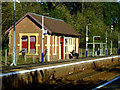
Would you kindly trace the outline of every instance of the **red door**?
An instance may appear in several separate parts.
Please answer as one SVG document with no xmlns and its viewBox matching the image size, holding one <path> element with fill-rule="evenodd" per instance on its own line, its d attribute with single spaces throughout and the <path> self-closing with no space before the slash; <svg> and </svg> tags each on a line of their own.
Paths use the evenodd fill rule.
<svg viewBox="0 0 120 90">
<path fill-rule="evenodd" d="M 64 37 L 61 37 L 60 41 L 61 43 L 61 59 L 64 59 Z"/>
<path fill-rule="evenodd" d="M 36 42 L 36 37 L 34 36 L 30 36 L 30 53 L 35 53 L 36 51 L 36 44 L 35 46 Z"/>
<path fill-rule="evenodd" d="M 22 52 L 28 52 L 28 37 L 26 36 L 22 36 L 21 40 L 22 38 Z"/>
</svg>

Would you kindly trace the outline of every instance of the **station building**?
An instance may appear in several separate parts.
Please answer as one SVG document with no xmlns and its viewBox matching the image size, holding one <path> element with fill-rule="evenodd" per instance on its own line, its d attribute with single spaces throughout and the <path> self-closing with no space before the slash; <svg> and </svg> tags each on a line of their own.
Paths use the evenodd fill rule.
<svg viewBox="0 0 120 90">
<path fill-rule="evenodd" d="M 48 61 L 52 61 L 60 59 L 69 59 L 69 55 L 72 50 L 75 50 L 78 54 L 79 44 L 79 38 L 81 35 L 69 25 L 62 20 L 49 17 L 45 16 L 44 17 L 44 30 L 46 33 L 44 36 L 44 42 L 43 46 L 44 50 L 44 55 L 46 55 L 47 62 Z M 15 31 L 16 35 L 15 36 L 15 50 L 19 52 L 19 55 L 22 55 L 22 51 L 25 51 L 27 56 L 31 56 L 35 55 L 37 57 L 41 57 L 42 49 L 42 15 L 37 14 L 33 13 L 26 13 L 21 19 L 16 22 L 16 26 Z M 13 33 L 14 29 L 14 25 L 13 25 L 4 33 L 9 35 L 9 55 L 12 55 L 13 51 L 14 35 Z"/>
</svg>

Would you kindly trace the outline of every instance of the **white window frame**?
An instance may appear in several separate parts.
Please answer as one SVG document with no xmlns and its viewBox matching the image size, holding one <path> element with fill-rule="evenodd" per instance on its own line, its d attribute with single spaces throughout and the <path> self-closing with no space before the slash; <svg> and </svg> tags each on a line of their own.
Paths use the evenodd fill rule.
<svg viewBox="0 0 120 90">
<path fill-rule="evenodd" d="M 38 38 L 39 34 L 37 33 L 19 33 L 20 39 L 20 44 L 17 45 L 20 47 L 19 50 L 22 51 L 22 38 L 21 40 L 22 36 L 28 36 L 28 53 L 25 55 L 38 55 L 38 46 L 40 46 L 40 44 L 38 44 Z M 35 54 L 31 53 L 30 52 L 30 45 L 29 47 L 30 43 L 30 36 L 35 36 L 36 38 L 36 50 Z M 22 55 L 22 53 L 19 53 L 19 55 Z"/>
<path fill-rule="evenodd" d="M 53 48 L 53 55 L 57 55 L 57 36 L 53 36 L 53 46 L 52 44 Z M 55 41 L 54 39 L 55 37 Z M 55 46 L 55 50 L 54 49 Z M 55 45 L 54 44 L 55 42 Z"/>
</svg>

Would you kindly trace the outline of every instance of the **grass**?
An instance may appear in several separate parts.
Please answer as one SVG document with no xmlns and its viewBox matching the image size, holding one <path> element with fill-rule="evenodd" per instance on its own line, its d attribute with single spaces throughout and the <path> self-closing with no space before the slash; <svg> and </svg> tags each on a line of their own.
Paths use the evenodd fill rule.
<svg viewBox="0 0 120 90">
<path fill-rule="evenodd" d="M 16 62 L 17 66 L 18 65 L 30 64 L 35 63 L 40 63 L 39 58 L 35 58 L 34 61 L 33 63 L 33 58 L 34 57 L 26 57 L 26 62 L 25 59 L 23 56 L 18 56 L 20 57 L 16 57 L 18 58 Z M 7 66 L 11 66 L 10 65 L 13 61 L 13 60 L 12 56 L 7 56 Z M 1 65 L 1 66 L 5 66 L 5 56 L 2 56 Z"/>
</svg>

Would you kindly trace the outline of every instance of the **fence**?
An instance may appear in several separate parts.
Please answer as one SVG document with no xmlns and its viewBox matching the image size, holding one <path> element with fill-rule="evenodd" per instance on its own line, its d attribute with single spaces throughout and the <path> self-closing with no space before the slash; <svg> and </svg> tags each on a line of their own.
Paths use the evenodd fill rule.
<svg viewBox="0 0 120 90">
<path fill-rule="evenodd" d="M 27 54 L 23 55 L 18 55 L 18 52 L 15 53 L 16 55 L 15 54 L 16 58 L 16 64 L 19 65 L 29 64 L 36 63 L 40 63 L 41 62 L 39 58 L 35 58 L 35 55 L 31 56 L 32 57 L 25 55 Z M 3 65 L 7 65 L 10 66 L 10 65 L 13 61 L 13 57 L 12 56 L 7 54 L 8 53 L 6 49 L 5 52 L 5 56 L 2 56 L 2 63 L 1 63 L 3 67 Z"/>
<path fill-rule="evenodd" d="M 41 61 L 41 57 L 37 58 L 33 55 L 32 57 L 27 56 L 26 54 L 24 55 L 19 56 L 17 51 L 16 54 L 16 64 L 18 65 L 29 64 L 36 63 L 40 63 Z M 2 56 L 2 64 L 1 62 L 2 66 L 5 65 L 9 65 L 13 62 L 12 59 L 13 61 L 12 57 L 13 56 L 8 56 L 7 52 L 8 54 L 8 52 L 9 51 L 5 50 L 5 56 Z M 87 57 L 86 56 L 86 49 L 80 48 L 79 49 L 79 58 Z M 88 49 L 88 57 L 92 57 L 93 53 L 93 49 Z M 116 54 L 118 54 L 118 48 L 113 48 L 113 52 L 114 56 Z M 103 50 L 101 54 L 101 51 L 99 56 L 104 56 L 105 54 L 105 50 Z M 108 48 L 108 55 L 110 55 L 110 48 Z M 95 52 L 95 56 L 98 56 L 96 54 Z"/>
<path fill-rule="evenodd" d="M 86 57 L 86 49 L 79 48 L 79 57 L 83 57 L 81 58 Z M 88 57 L 92 57 L 93 55 L 93 49 L 88 49 Z M 113 48 L 113 55 L 114 55 L 118 54 L 118 48 Z M 98 56 L 105 56 L 105 49 L 101 50 L 100 51 L 100 55 Z M 107 55 L 110 55 L 110 48 L 108 48 L 107 51 Z M 96 49 L 95 54 L 95 56 L 97 56 L 97 52 L 96 54 L 97 50 Z"/>
</svg>

